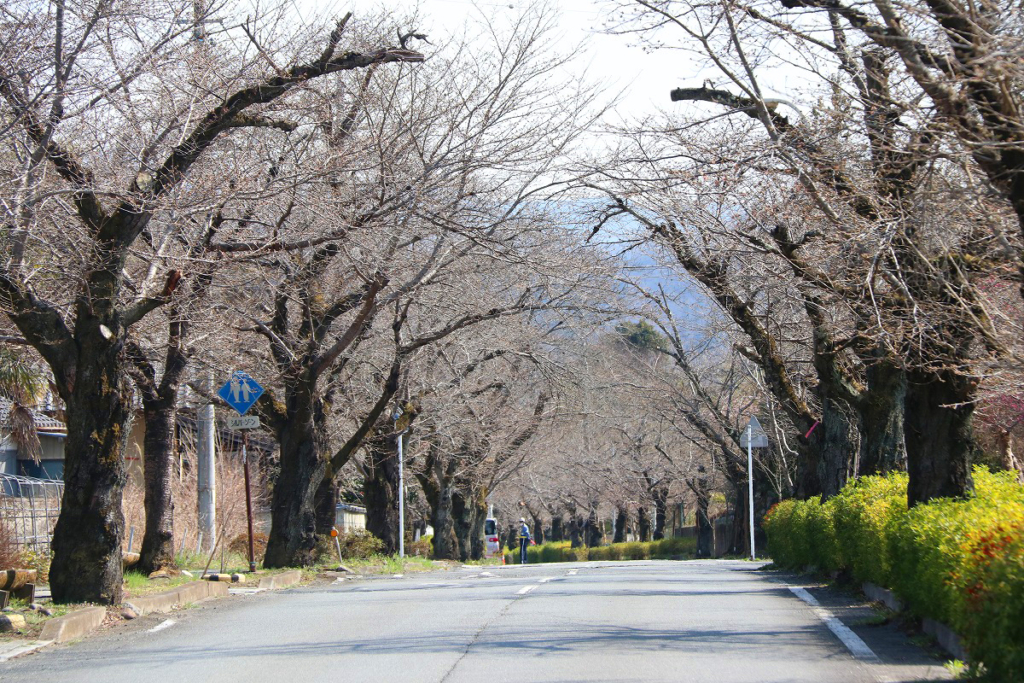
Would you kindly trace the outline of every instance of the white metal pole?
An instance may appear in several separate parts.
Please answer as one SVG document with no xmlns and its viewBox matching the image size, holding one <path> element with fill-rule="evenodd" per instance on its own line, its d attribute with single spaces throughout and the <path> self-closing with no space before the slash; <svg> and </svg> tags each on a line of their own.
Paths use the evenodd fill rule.
<svg viewBox="0 0 1024 683">
<path fill-rule="evenodd" d="M 403 449 L 403 433 L 397 434 L 398 448 L 398 471 L 399 475 L 398 496 L 398 509 L 399 519 L 398 523 L 399 535 L 399 557 L 404 558 L 404 490 Z"/>
<path fill-rule="evenodd" d="M 198 408 L 197 423 L 198 440 L 197 449 L 198 462 L 197 481 L 198 516 L 200 537 L 206 540 L 206 549 L 212 551 L 216 543 L 216 470 L 215 447 L 215 410 L 213 404 L 208 402 Z M 212 393 L 214 385 L 212 372 L 208 378 L 208 387 Z"/>
<path fill-rule="evenodd" d="M 751 560 L 755 560 L 754 515 L 753 473 L 752 446 L 752 425 L 748 423 L 747 435 L 748 447 L 747 445 L 748 465 L 748 497 L 749 519 L 750 541 L 750 552 Z"/>
</svg>

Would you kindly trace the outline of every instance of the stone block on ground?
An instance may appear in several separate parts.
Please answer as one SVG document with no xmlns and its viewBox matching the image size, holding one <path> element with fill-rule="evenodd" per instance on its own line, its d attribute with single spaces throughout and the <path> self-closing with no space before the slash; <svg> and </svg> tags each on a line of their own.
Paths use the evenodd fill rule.
<svg viewBox="0 0 1024 683">
<path fill-rule="evenodd" d="M 106 615 L 106 609 L 102 607 L 90 607 L 74 611 L 67 615 L 49 620 L 44 626 L 40 639 L 60 643 L 83 637 L 100 626 Z"/>
<path fill-rule="evenodd" d="M 0 632 L 7 632 L 21 630 L 26 627 L 26 621 L 23 615 L 12 613 L 8 613 L 6 614 L 0 615 Z"/>
</svg>

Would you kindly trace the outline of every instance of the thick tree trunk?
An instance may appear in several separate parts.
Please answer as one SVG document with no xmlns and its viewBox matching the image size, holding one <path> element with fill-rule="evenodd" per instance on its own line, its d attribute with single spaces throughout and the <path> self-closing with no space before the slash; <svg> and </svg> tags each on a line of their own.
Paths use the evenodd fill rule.
<svg viewBox="0 0 1024 683">
<path fill-rule="evenodd" d="M 175 563 L 175 552 L 173 540 L 173 519 L 174 503 L 171 491 L 171 483 L 175 474 L 174 437 L 176 418 L 176 390 L 173 395 L 154 400 L 143 400 L 143 410 L 145 421 L 144 456 L 144 477 L 145 491 L 144 504 L 146 521 L 138 568 L 147 574 L 164 567 L 173 567 Z"/>
<path fill-rule="evenodd" d="M 641 505 L 638 509 L 638 540 L 642 542 L 647 542 L 651 540 L 651 525 L 649 515 L 645 507 Z"/>
<path fill-rule="evenodd" d="M 660 487 L 651 492 L 655 505 L 655 523 L 653 535 L 653 540 L 659 540 L 664 539 L 667 516 L 668 492 L 668 487 Z"/>
<path fill-rule="evenodd" d="M 908 372 L 905 425 L 909 480 L 908 491 L 908 504 L 912 506 L 939 497 L 964 497 L 973 490 L 970 467 L 975 448 L 972 425 L 976 384 L 970 379 L 947 370 L 935 373 L 913 370 Z"/>
<path fill-rule="evenodd" d="M 456 487 L 452 494 L 452 511 L 460 561 L 465 562 L 472 559 L 475 509 L 472 494 Z"/>
<path fill-rule="evenodd" d="M 333 471 L 326 467 L 326 470 L 314 495 L 315 534 L 320 535 L 329 535 L 336 524 L 339 495 Z"/>
<path fill-rule="evenodd" d="M 432 525 L 434 529 L 433 545 L 434 549 L 434 559 L 455 560 L 459 558 L 458 541 L 455 531 L 455 524 L 453 516 L 452 485 L 452 480 L 455 470 L 455 461 L 450 461 L 446 464 L 439 459 L 433 462 L 432 473 L 432 490 L 437 495 L 430 496 L 434 498 L 432 514 Z"/>
<path fill-rule="evenodd" d="M 613 543 L 621 543 L 626 541 L 626 529 L 628 522 L 628 513 L 626 508 L 623 504 L 616 507 L 615 530 L 613 539 Z"/>
<path fill-rule="evenodd" d="M 604 531 L 597 513 L 597 506 L 592 506 L 589 511 L 588 517 L 586 521 L 586 545 L 589 547 L 601 547 L 604 543 Z"/>
<path fill-rule="evenodd" d="M 570 539 L 570 548 L 578 548 L 583 546 L 583 541 L 582 534 L 584 523 L 579 517 L 574 514 L 571 514 L 568 524 Z"/>
<path fill-rule="evenodd" d="M 818 479 L 821 486 L 821 496 L 826 500 L 838 494 L 843 487 L 855 474 L 858 445 L 855 441 L 857 433 L 854 411 L 844 403 L 832 398 L 827 398 L 823 401 L 822 424 L 817 427 L 823 432 L 822 444 L 818 464 Z"/>
<path fill-rule="evenodd" d="M 880 360 L 868 365 L 866 370 L 867 388 L 860 401 L 860 436 L 861 442 L 858 475 L 884 474 L 893 471 L 906 471 L 907 457 L 904 432 L 904 417 L 907 386 L 905 371 L 893 363 Z"/>
<path fill-rule="evenodd" d="M 122 498 L 126 477 L 124 454 L 130 427 L 130 391 L 125 377 L 120 371 L 119 346 L 112 346 L 101 337 L 98 323 L 91 321 L 97 330 L 88 332 L 94 337 L 76 339 L 81 352 L 71 395 L 64 395 L 68 416 L 62 508 L 54 532 L 52 547 L 54 553 L 50 568 L 50 584 L 53 600 L 58 603 L 90 602 L 109 605 L 118 605 L 122 598 L 122 542 L 124 531 Z M 83 321 L 82 329 L 92 327 Z"/>
<path fill-rule="evenodd" d="M 486 490 L 482 488 L 474 488 L 471 500 L 471 506 L 470 555 L 471 560 L 479 560 L 483 558 L 485 553 L 484 532 L 487 515 Z"/>
<path fill-rule="evenodd" d="M 552 541 L 559 542 L 564 540 L 564 522 L 561 515 L 553 515 L 551 522 L 550 540 Z"/>
<path fill-rule="evenodd" d="M 714 530 L 708 512 L 710 493 L 708 489 L 707 478 L 703 476 L 699 476 L 691 483 L 691 487 L 695 494 L 696 500 L 696 517 L 697 557 L 702 558 L 709 558 L 714 556 Z"/>
<path fill-rule="evenodd" d="M 821 450 L 824 440 L 824 431 L 820 423 L 813 429 L 809 438 L 805 439 L 801 437 L 796 441 L 797 463 L 796 497 L 801 500 L 805 500 L 822 494 L 822 486 L 819 475 L 819 462 L 821 458 Z"/>
<path fill-rule="evenodd" d="M 321 441 L 314 426 L 312 389 L 304 392 L 293 391 L 288 399 L 288 421 L 278 436 L 280 448 L 280 471 L 274 485 L 271 506 L 271 529 L 264 558 L 264 567 L 270 568 L 313 565 L 317 526 L 315 500 L 317 491 L 324 479 L 326 463 L 317 445 Z"/>
<path fill-rule="evenodd" d="M 398 482 L 397 443 L 394 434 L 386 437 L 376 437 L 370 443 L 367 449 L 364 484 L 364 501 L 367 511 L 366 525 L 368 531 L 381 540 L 384 545 L 383 552 L 388 555 L 395 554 L 399 548 L 397 535 L 398 525 L 397 494 Z"/>
</svg>

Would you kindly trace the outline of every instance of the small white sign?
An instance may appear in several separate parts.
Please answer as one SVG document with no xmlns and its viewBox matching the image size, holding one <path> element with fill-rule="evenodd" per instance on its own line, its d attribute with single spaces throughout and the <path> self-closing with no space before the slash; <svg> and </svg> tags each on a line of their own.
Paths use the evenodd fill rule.
<svg viewBox="0 0 1024 683">
<path fill-rule="evenodd" d="M 227 418 L 227 425 L 229 429 L 236 430 L 255 429 L 260 427 L 259 416 L 232 416 Z"/>
<path fill-rule="evenodd" d="M 751 448 L 767 448 L 769 445 L 767 435 L 757 418 L 753 416 L 751 416 L 748 428 L 743 430 L 740 440 L 741 447 L 747 448 L 749 438 Z"/>
</svg>

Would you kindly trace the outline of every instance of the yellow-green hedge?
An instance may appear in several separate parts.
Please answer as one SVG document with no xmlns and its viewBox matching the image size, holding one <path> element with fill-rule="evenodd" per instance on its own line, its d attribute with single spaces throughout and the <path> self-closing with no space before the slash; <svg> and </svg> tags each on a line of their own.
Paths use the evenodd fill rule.
<svg viewBox="0 0 1024 683">
<path fill-rule="evenodd" d="M 1011 473 L 992 473 L 982 467 L 974 469 L 975 495 L 967 500 L 940 499 L 906 509 L 906 474 L 862 478 L 847 485 L 841 493 L 823 505 L 819 500 L 781 502 L 766 514 L 765 527 L 773 560 L 780 566 L 798 569 L 812 566 L 825 570 L 845 570 L 855 581 L 868 581 L 891 588 L 915 614 L 945 622 L 960 634 L 973 661 L 984 663 L 986 672 L 994 680 L 1024 680 L 1024 489 Z"/>
<path fill-rule="evenodd" d="M 563 562 L 613 560 L 669 559 L 696 556 L 696 540 L 691 538 L 668 538 L 656 541 L 621 543 L 589 548 L 585 546 L 571 549 L 569 541 L 547 543 L 539 546 L 530 546 L 527 550 L 527 562 L 530 564 L 552 562 Z M 513 550 L 505 548 L 505 564 L 519 564 L 519 549 Z"/>
</svg>

